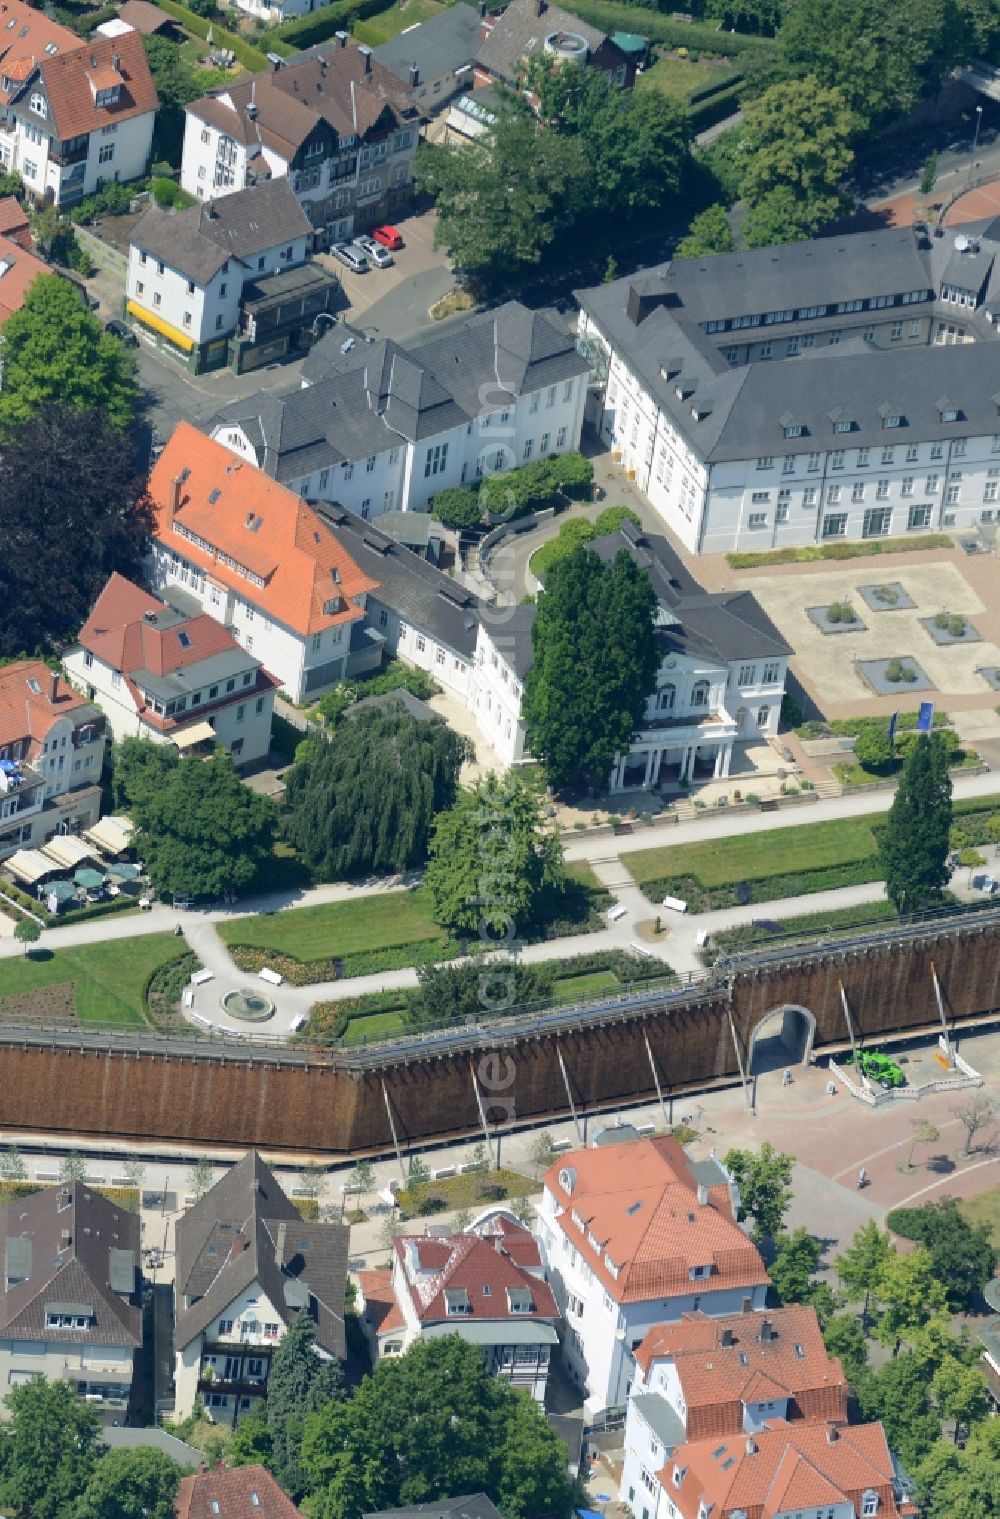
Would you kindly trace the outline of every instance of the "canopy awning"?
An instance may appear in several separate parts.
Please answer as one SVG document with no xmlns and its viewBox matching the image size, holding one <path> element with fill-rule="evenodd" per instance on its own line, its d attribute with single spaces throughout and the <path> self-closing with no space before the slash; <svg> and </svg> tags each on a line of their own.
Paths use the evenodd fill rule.
<svg viewBox="0 0 1000 1519">
<path fill-rule="evenodd" d="M 83 838 L 96 845 L 102 853 L 114 855 L 124 852 L 129 846 L 133 825 L 129 818 L 122 816 L 107 816 L 102 818 L 91 828 L 84 831 Z"/>
<path fill-rule="evenodd" d="M 84 843 L 81 839 L 71 835 L 56 835 L 42 846 L 42 853 L 56 862 L 62 867 L 75 868 L 85 861 L 94 859 L 96 855 L 96 846 Z"/>
<path fill-rule="evenodd" d="M 47 882 L 44 888 L 46 895 L 55 899 L 60 902 L 66 902 L 76 897 L 76 888 L 73 882 L 63 879 Z"/>
<path fill-rule="evenodd" d="M 5 867 L 20 879 L 33 884 L 60 868 L 56 862 L 37 850 L 19 850 L 3 862 Z"/>
<path fill-rule="evenodd" d="M 207 721 L 201 721 L 172 734 L 172 742 L 180 749 L 191 747 L 202 742 L 217 742 L 216 732 Z"/>
</svg>

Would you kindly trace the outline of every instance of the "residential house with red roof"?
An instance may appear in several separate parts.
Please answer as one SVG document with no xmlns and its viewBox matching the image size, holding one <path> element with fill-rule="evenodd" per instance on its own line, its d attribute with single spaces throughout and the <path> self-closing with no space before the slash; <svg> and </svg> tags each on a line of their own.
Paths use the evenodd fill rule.
<svg viewBox="0 0 1000 1519">
<path fill-rule="evenodd" d="M 565 1153 L 546 1173 L 536 1231 L 546 1268 L 565 1320 L 564 1365 L 583 1395 L 588 1416 L 623 1407 L 636 1374 L 635 1355 L 651 1328 L 699 1312 L 716 1318 L 764 1308 L 769 1279 L 760 1254 L 736 1221 L 737 1191 L 719 1160 L 693 1161 L 671 1135 Z"/>
<path fill-rule="evenodd" d="M 839 1360 L 828 1356 L 813 1307 L 795 1305 L 768 1311 L 715 1318 L 700 1312 L 652 1328 L 635 1352 L 636 1374 L 628 1400 L 621 1496 L 636 1513 L 653 1505 L 658 1471 L 677 1446 L 686 1442 L 752 1433 L 777 1421 L 846 1424 L 848 1385 Z"/>
<path fill-rule="evenodd" d="M 495 1213 L 478 1229 L 447 1236 L 403 1236 L 394 1241 L 392 1267 L 386 1271 L 362 1271 L 359 1280 L 363 1302 L 363 1320 L 375 1359 L 402 1354 L 419 1339 L 454 1333 L 481 1350 L 489 1370 L 543 1403 L 551 1358 L 558 1343 L 559 1308 L 544 1275 L 539 1247 L 531 1234 L 512 1218 Z"/>
<path fill-rule="evenodd" d="M 347 676 L 379 665 L 383 640 L 365 625 L 365 598 L 379 586 L 363 572 L 328 522 L 295 494 L 182 420 L 155 464 L 149 487 L 156 515 L 149 569 L 153 585 L 176 601 L 185 592 L 191 611 L 203 611 L 232 631 L 242 648 L 271 672 L 294 702 L 321 691 Z"/>
<path fill-rule="evenodd" d="M 106 183 L 133 180 L 146 172 L 158 100 L 140 34 L 131 30 L 112 38 L 96 35 L 86 41 L 21 0 L 2 0 L 0 7 L 0 120 L 7 130 L 0 134 L 0 161 L 5 169 L 19 172 L 36 201 L 48 199 L 60 207 L 70 206 Z"/>
<path fill-rule="evenodd" d="M 210 752 L 221 745 L 240 766 L 266 758 L 269 748 L 274 695 L 278 682 L 237 642 L 228 629 L 204 612 L 190 614 L 174 608 L 115 572 L 104 587 L 80 633 L 78 643 L 65 654 L 63 664 L 73 683 L 104 711 L 115 740 L 128 736 L 173 744 L 184 753 Z"/>
<path fill-rule="evenodd" d="M 15 312 L 20 310 L 29 291 L 36 278 L 42 274 L 50 273 L 45 264 L 30 251 L 30 243 L 26 249 L 21 240 L 0 233 L 0 327 Z"/>
<path fill-rule="evenodd" d="M 895 1467 L 881 1423 L 845 1427 L 837 1424 L 789 1425 L 778 1422 L 774 1428 L 726 1439 L 714 1438 L 680 1445 L 657 1476 L 657 1491 L 632 1509 L 640 1519 L 807 1519 L 907 1519 L 917 1513 Z"/>
<path fill-rule="evenodd" d="M 40 660 L 21 660 L 0 668 L 0 860 L 22 849 L 39 848 L 58 832 L 81 831 L 94 825 L 100 817 L 100 778 L 104 752 L 106 724 L 103 716 L 69 684 Z"/>
<path fill-rule="evenodd" d="M 294 1504 L 267 1469 L 261 1465 L 246 1466 L 228 1469 L 220 1462 L 217 1467 L 181 1478 L 176 1499 L 176 1519 L 301 1519 L 301 1510 Z"/>
</svg>

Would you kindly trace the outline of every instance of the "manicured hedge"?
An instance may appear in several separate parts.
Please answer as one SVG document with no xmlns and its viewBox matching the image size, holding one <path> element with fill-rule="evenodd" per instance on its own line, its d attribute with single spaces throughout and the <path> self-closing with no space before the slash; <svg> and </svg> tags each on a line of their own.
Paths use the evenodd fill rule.
<svg viewBox="0 0 1000 1519">
<path fill-rule="evenodd" d="M 642 893 L 655 904 L 668 894 L 686 900 L 689 910 L 696 913 L 728 907 L 809 895 L 816 892 L 879 881 L 885 873 L 876 852 L 864 859 L 786 875 L 772 875 L 744 882 L 705 887 L 692 876 L 668 877 L 642 882 Z M 745 885 L 749 893 L 746 904 L 740 904 L 737 893 L 737 884 Z"/>
<path fill-rule="evenodd" d="M 563 8 L 592 25 L 607 32 L 630 31 L 671 47 L 686 47 L 723 56 L 731 56 L 745 51 L 774 50 L 775 39 L 727 32 L 705 23 L 675 21 L 669 16 L 637 6 L 620 5 L 611 0 L 561 0 Z"/>
<path fill-rule="evenodd" d="M 727 553 L 727 564 L 733 569 L 748 569 L 777 564 L 837 560 L 953 547 L 953 540 L 946 534 L 931 534 L 926 536 L 892 539 L 859 541 L 847 540 L 765 551 Z"/>
<path fill-rule="evenodd" d="M 687 97 L 688 105 L 693 106 L 714 96 L 722 91 L 742 83 L 742 75 L 734 70 L 721 73 L 718 79 L 709 84 L 690 92 Z"/>
<path fill-rule="evenodd" d="M 254 72 L 266 70 L 268 66 L 265 55 L 236 34 L 221 27 L 216 23 L 200 17 L 178 0 L 163 0 L 162 8 L 195 36 L 205 40 L 211 27 L 213 35 L 213 47 L 230 49 L 246 69 Z"/>
<path fill-rule="evenodd" d="M 284 22 L 269 32 L 264 33 L 261 40 L 269 50 L 276 41 L 295 50 L 302 50 L 326 41 L 333 37 L 338 30 L 350 31 L 356 21 L 376 15 L 392 6 L 395 0 L 332 0 L 332 3 L 308 15 Z"/>
<path fill-rule="evenodd" d="M 687 119 L 693 132 L 697 133 L 705 130 L 732 115 L 739 109 L 742 79 L 727 89 L 716 93 L 712 97 L 698 105 L 689 107 L 687 111 Z"/>
</svg>

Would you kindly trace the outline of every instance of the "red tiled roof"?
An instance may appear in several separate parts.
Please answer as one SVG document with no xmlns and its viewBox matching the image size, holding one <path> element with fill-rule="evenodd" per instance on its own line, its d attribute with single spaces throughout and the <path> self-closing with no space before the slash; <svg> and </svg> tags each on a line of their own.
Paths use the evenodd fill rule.
<svg viewBox="0 0 1000 1519">
<path fill-rule="evenodd" d="M 181 1479 L 176 1500 L 177 1519 L 302 1519 L 301 1512 L 262 1465 L 226 1469 L 215 1469 Z"/>
<path fill-rule="evenodd" d="M 621 1145 L 568 1152 L 549 1168 L 544 1180 L 560 1211 L 556 1221 L 613 1298 L 620 1302 L 644 1301 L 704 1289 L 712 1291 L 767 1284 L 769 1280 L 759 1253 L 733 1218 L 728 1186 L 711 1186 L 701 1193 L 683 1150 L 673 1136 L 660 1136 Z M 691 1278 L 692 1267 L 712 1266 L 709 1277 Z M 572 1172 L 575 1178 L 571 1191 L 559 1180 Z M 574 1214 L 581 1220 L 582 1228 L 572 1220 Z"/>
<path fill-rule="evenodd" d="M 140 33 L 131 30 L 112 38 L 96 35 L 82 45 L 77 38 L 75 51 L 61 51 L 53 57 L 42 55 L 38 60 L 51 114 L 59 137 L 65 140 L 103 127 L 157 111 L 158 100 Z M 97 106 L 95 91 L 113 88 L 116 84 L 121 88 L 115 103 Z"/>
<path fill-rule="evenodd" d="M 879 1496 L 879 1519 L 899 1519 L 893 1484 L 893 1466 L 881 1423 L 837 1428 L 830 1425 L 789 1425 L 779 1421 L 749 1437 L 742 1435 L 718 1444 L 712 1439 L 680 1445 L 657 1477 L 684 1519 L 696 1519 L 703 1503 L 715 1519 L 724 1519 L 738 1511 L 764 1519 L 790 1511 L 831 1506 L 850 1500 L 860 1519 L 862 1494 L 870 1490 Z M 672 1479 L 675 1468 L 684 1473 L 678 1486 Z"/>
<path fill-rule="evenodd" d="M 239 590 L 241 596 L 302 636 L 362 619 L 363 609 L 355 600 L 378 588 L 360 569 L 328 525 L 298 496 L 184 421 L 179 423 L 150 476 L 150 491 L 157 517 L 156 541 L 205 570 L 210 580 Z M 220 560 L 223 554 L 265 582 L 260 587 Z M 212 553 L 177 531 L 177 526 L 212 546 Z M 175 482 L 179 500 L 174 508 Z"/>
<path fill-rule="evenodd" d="M 14 196 L 0 197 L 0 234 L 8 238 L 26 251 L 31 252 L 31 244 L 28 215 Z"/>
<path fill-rule="evenodd" d="M 89 704 L 62 677 L 55 674 L 40 659 L 17 662 L 0 668 L 0 748 L 28 737 L 32 740 L 32 755 L 45 739 L 53 723 L 70 713 Z M 38 691 L 33 690 L 31 682 L 38 686 Z"/>
<path fill-rule="evenodd" d="M 405 1328 L 405 1320 L 393 1293 L 391 1269 L 360 1271 L 358 1277 L 365 1303 L 365 1317 L 379 1338 Z"/>
<path fill-rule="evenodd" d="M 686 1404 L 686 1426 L 689 1440 L 698 1440 L 739 1433 L 743 1425 L 743 1403 L 788 1399 L 790 1420 L 847 1422 L 847 1385 L 839 1359 L 828 1357 L 814 1309 L 796 1305 L 776 1310 L 714 1318 L 699 1313 L 650 1329 L 636 1352 L 636 1360 L 647 1380 L 656 1360 L 671 1360 Z"/>
<path fill-rule="evenodd" d="M 554 1321 L 560 1316 L 550 1285 L 515 1262 L 501 1235 L 490 1240 L 471 1233 L 432 1239 L 416 1236 L 397 1238 L 394 1245 L 396 1259 L 393 1280 L 396 1292 L 407 1292 L 417 1316 L 424 1324 L 449 1320 L 459 1328 L 461 1322 L 489 1322 L 524 1319 Z M 463 1289 L 467 1293 L 470 1311 L 459 1319 L 447 1312 L 445 1292 Z M 512 1312 L 507 1291 L 530 1291 L 533 1308 L 527 1313 Z M 535 1260 L 540 1262 L 535 1245 Z"/>
<path fill-rule="evenodd" d="M 0 235 L 0 265 L 5 266 L 0 277 L 0 326 L 14 313 L 21 309 L 29 289 L 39 275 L 49 273 L 44 263 L 11 237 Z"/>
</svg>

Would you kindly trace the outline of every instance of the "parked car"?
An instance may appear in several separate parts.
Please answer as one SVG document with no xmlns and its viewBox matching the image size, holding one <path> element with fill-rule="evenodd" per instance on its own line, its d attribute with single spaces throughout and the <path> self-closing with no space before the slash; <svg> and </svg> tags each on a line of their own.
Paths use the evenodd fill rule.
<svg viewBox="0 0 1000 1519">
<path fill-rule="evenodd" d="M 396 252 L 404 247 L 404 241 L 399 231 L 390 225 L 383 225 L 373 229 L 371 235 L 374 240 L 391 251 Z"/>
<path fill-rule="evenodd" d="M 128 347 L 138 347 L 138 339 L 133 331 L 123 321 L 116 319 L 111 319 L 105 323 L 105 331 L 118 339 Z"/>
<path fill-rule="evenodd" d="M 371 237 L 362 234 L 354 240 L 353 246 L 361 251 L 369 262 L 376 267 L 383 268 L 393 265 L 394 261 L 390 252 Z"/>
<path fill-rule="evenodd" d="M 368 268 L 368 261 L 360 249 L 351 244 L 343 243 L 335 243 L 330 251 L 336 258 L 354 272 L 359 273 L 365 272 Z"/>
</svg>

